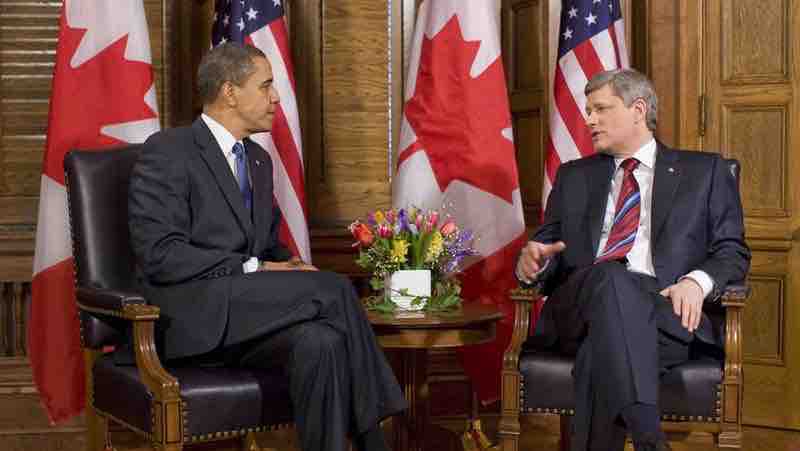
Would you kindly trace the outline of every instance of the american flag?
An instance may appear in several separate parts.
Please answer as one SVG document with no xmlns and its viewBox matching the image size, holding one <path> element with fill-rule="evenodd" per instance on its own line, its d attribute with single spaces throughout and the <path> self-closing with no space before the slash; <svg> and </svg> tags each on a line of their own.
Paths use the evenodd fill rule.
<svg viewBox="0 0 800 451">
<path fill-rule="evenodd" d="M 216 0 L 214 19 L 212 26 L 212 45 L 233 41 L 250 44 L 262 50 L 267 56 L 271 64 L 274 77 L 274 85 L 280 97 L 280 104 L 276 111 L 272 132 L 250 136 L 268 152 L 273 161 L 274 195 L 283 216 L 280 233 L 281 241 L 288 245 L 293 253 L 307 262 L 311 262 L 304 187 L 304 170 L 300 126 L 295 91 L 295 84 L 288 38 L 281 0 Z"/>
<path fill-rule="evenodd" d="M 585 100 L 584 89 L 588 80 L 597 73 L 606 70 L 629 67 L 623 22 L 619 0 L 564 0 L 562 6 L 559 39 L 558 55 L 553 84 L 554 93 L 551 111 L 550 132 L 545 163 L 545 177 L 542 202 L 546 204 L 559 164 L 589 155 L 594 152 L 590 134 L 585 124 Z"/>
</svg>

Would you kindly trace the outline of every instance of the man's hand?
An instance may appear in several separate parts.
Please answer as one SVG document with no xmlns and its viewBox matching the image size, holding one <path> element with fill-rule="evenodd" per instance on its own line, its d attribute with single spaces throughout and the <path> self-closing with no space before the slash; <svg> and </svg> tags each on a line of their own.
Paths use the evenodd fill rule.
<svg viewBox="0 0 800 451">
<path fill-rule="evenodd" d="M 293 257 L 289 260 L 284 262 L 273 262 L 267 261 L 261 262 L 258 271 L 317 271 L 318 269 L 312 265 L 304 263 L 299 257 Z"/>
<path fill-rule="evenodd" d="M 680 316 L 682 325 L 685 328 L 690 332 L 694 332 L 699 325 L 702 313 L 703 297 L 702 287 L 692 279 L 687 277 L 661 291 L 660 294 L 668 299 L 672 302 L 675 315 Z"/>
<path fill-rule="evenodd" d="M 547 259 L 563 251 L 566 247 L 564 242 L 560 241 L 550 244 L 546 244 L 530 240 L 522 250 L 517 264 L 516 273 L 524 282 L 531 283 L 536 280 L 538 273 L 543 267 Z"/>
</svg>

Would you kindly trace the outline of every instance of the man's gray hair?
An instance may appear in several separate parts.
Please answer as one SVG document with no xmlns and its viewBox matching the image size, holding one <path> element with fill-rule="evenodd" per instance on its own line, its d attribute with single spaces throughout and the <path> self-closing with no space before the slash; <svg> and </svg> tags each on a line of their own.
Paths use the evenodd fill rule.
<svg viewBox="0 0 800 451">
<path fill-rule="evenodd" d="M 209 105 L 215 101 L 223 84 L 228 81 L 237 86 L 241 86 L 249 76 L 255 72 L 256 68 L 254 62 L 256 58 L 266 58 L 265 54 L 259 49 L 255 47 L 234 42 L 226 42 L 213 48 L 202 58 L 198 70 L 197 81 L 199 97 L 203 105 Z"/>
<path fill-rule="evenodd" d="M 606 85 L 610 86 L 614 94 L 622 99 L 625 106 L 629 108 L 636 99 L 641 99 L 647 104 L 646 123 L 649 130 L 656 131 L 657 119 L 658 101 L 657 96 L 650 80 L 643 74 L 633 69 L 617 69 L 613 70 L 600 72 L 593 76 L 586 86 L 584 92 L 586 96 L 595 91 L 600 89 Z"/>
</svg>

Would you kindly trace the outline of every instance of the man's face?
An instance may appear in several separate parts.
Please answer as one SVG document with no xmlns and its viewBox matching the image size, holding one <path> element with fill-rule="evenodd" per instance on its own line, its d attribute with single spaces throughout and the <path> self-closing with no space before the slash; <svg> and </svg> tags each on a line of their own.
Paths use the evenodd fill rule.
<svg viewBox="0 0 800 451">
<path fill-rule="evenodd" d="M 256 69 L 245 81 L 242 85 L 233 87 L 233 94 L 236 101 L 235 110 L 245 130 L 248 134 L 270 131 L 272 127 L 275 110 L 279 102 L 279 96 L 273 85 L 273 76 L 270 63 L 264 58 L 255 58 L 253 62 Z"/>
<path fill-rule="evenodd" d="M 586 123 L 590 130 L 595 150 L 616 156 L 628 156 L 637 149 L 631 146 L 638 146 L 638 138 L 646 127 L 643 121 L 646 110 L 646 105 L 642 99 L 637 99 L 627 108 L 622 99 L 614 93 L 611 85 L 606 85 L 589 94 L 587 98 L 586 111 Z"/>
</svg>

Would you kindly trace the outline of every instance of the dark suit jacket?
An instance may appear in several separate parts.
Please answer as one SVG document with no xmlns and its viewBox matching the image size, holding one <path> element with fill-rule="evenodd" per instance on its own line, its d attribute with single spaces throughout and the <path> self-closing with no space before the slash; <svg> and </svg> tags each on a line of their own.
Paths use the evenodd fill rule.
<svg viewBox="0 0 800 451">
<path fill-rule="evenodd" d="M 726 284 L 743 280 L 749 268 L 750 252 L 744 241 L 743 213 L 737 182 L 720 156 L 713 153 L 674 150 L 658 143 L 652 197 L 651 247 L 655 274 L 660 289 L 675 283 L 680 277 L 695 269 L 704 270 L 714 281 L 714 288 L 707 299 L 715 299 Z M 601 153 L 560 165 L 549 199 L 543 223 L 531 240 L 547 243 L 565 241 L 566 249 L 553 259 L 539 278 L 544 294 L 550 294 L 577 269 L 593 264 L 599 242 L 611 180 L 615 168 L 613 157 Z M 542 318 L 546 321 L 547 315 L 543 312 Z"/>
<path fill-rule="evenodd" d="M 254 142 L 245 139 L 253 196 L 252 219 L 244 204 L 235 178 L 211 132 L 200 118 L 192 126 L 164 130 L 153 135 L 145 142 L 139 159 L 132 172 L 129 195 L 129 223 L 133 250 L 137 259 L 139 280 L 149 301 L 159 306 L 165 322 L 164 334 L 166 357 L 172 358 L 201 354 L 212 350 L 221 343 L 227 324 L 233 277 L 243 273 L 242 264 L 253 255 L 263 260 L 285 261 L 292 255 L 278 240 L 279 212 L 273 204 L 272 162 L 268 154 Z"/>
</svg>

